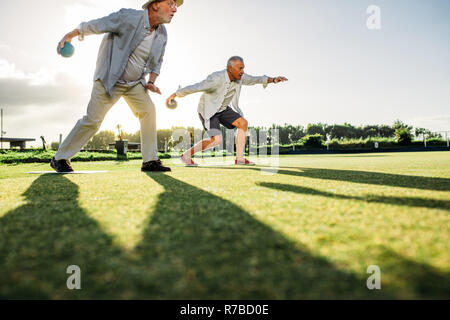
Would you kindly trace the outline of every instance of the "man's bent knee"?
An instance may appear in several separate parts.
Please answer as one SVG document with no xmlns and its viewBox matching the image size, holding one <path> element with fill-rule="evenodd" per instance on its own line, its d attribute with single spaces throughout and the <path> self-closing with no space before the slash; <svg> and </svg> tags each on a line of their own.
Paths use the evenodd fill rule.
<svg viewBox="0 0 450 320">
<path fill-rule="evenodd" d="M 234 124 L 237 128 L 242 130 L 247 131 L 248 127 L 248 121 L 245 119 L 243 118 L 241 118 L 237 120 L 236 121 Z"/>
</svg>

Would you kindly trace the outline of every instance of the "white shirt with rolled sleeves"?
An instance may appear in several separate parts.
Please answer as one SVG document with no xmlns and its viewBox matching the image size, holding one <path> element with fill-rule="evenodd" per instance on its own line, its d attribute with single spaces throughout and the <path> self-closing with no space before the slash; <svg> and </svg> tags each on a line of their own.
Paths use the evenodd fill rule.
<svg viewBox="0 0 450 320">
<path fill-rule="evenodd" d="M 229 87 L 231 83 L 227 70 L 224 70 L 215 72 L 210 75 L 203 81 L 193 85 L 178 89 L 176 95 L 181 98 L 191 94 L 199 92 L 203 92 L 198 105 L 198 112 L 205 120 L 205 127 L 209 128 L 209 121 L 220 109 L 228 92 Z M 265 76 L 257 76 L 257 77 L 246 74 L 244 74 L 241 80 L 237 82 L 236 89 L 236 93 L 231 101 L 231 107 L 243 117 L 243 113 L 239 106 L 239 99 L 242 85 L 252 86 L 250 85 L 262 84 L 265 89 L 267 86 L 269 77 Z"/>
</svg>

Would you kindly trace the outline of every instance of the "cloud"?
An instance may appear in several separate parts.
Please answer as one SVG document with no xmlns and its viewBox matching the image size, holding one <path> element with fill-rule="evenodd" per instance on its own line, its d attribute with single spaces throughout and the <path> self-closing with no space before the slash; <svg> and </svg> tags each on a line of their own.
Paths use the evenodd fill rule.
<svg viewBox="0 0 450 320">
<path fill-rule="evenodd" d="M 21 113 L 21 110 L 33 105 L 46 106 L 59 104 L 66 105 L 74 105 L 82 103 L 85 99 L 85 95 L 81 95 L 80 92 L 86 91 L 85 89 L 72 84 L 68 81 L 60 84 L 48 84 L 34 85 L 30 79 L 6 78 L 0 78 L 0 100 L 1 104 L 12 108 L 13 113 Z M 67 76 L 60 75 L 59 78 L 63 78 Z"/>
<path fill-rule="evenodd" d="M 415 126 L 416 127 L 421 127 L 429 129 L 436 132 L 443 131 L 450 131 L 450 114 L 446 114 L 448 115 L 440 115 L 420 117 L 413 118 L 407 121 L 407 123 L 409 123 Z"/>
<path fill-rule="evenodd" d="M 110 14 L 111 13 L 127 7 L 131 8 L 140 9 L 142 5 L 146 1 L 126 0 L 84 0 L 82 1 L 78 0 L 76 1 L 67 1 L 64 3 L 65 15 L 65 21 L 70 25 L 77 26 L 81 22 L 99 18 Z M 82 21 L 79 20 L 82 18 Z"/>
<path fill-rule="evenodd" d="M 4 124 L 9 136 L 29 136 L 34 137 L 41 134 L 48 136 L 55 136 L 54 132 L 67 131 L 85 110 L 89 97 L 89 88 L 78 83 L 67 73 L 52 73 L 45 70 L 41 70 L 35 73 L 27 73 L 21 70 L 17 69 L 15 65 L 5 60 L 0 59 L 0 106 L 4 111 L 5 119 Z"/>
<path fill-rule="evenodd" d="M 0 42 L 0 53 L 4 51 L 9 52 L 12 50 L 10 46 L 6 44 Z"/>
<path fill-rule="evenodd" d="M 46 106 L 58 104 L 69 105 L 78 104 L 86 100 L 86 88 L 80 85 L 68 74 L 61 73 L 53 74 L 44 70 L 34 73 L 26 73 L 18 69 L 12 64 L 5 60 L 0 60 L 0 102 L 3 106 L 12 107 L 13 113 L 20 113 L 22 109 L 32 105 Z M 84 91 L 84 95 L 79 93 Z"/>
</svg>

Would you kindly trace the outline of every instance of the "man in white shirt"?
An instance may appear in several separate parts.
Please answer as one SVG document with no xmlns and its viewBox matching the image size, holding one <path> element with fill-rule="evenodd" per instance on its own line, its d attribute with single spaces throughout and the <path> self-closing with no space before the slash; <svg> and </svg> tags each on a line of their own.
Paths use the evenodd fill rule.
<svg viewBox="0 0 450 320">
<path fill-rule="evenodd" d="M 198 111 L 200 119 L 204 127 L 210 138 L 202 141 L 187 151 L 182 155 L 181 159 L 186 166 L 198 166 L 193 162 L 192 158 L 195 153 L 208 149 L 213 148 L 222 142 L 222 136 L 220 125 L 222 125 L 229 129 L 238 128 L 236 140 L 236 165 L 255 165 L 244 157 L 244 152 L 247 134 L 248 122 L 244 117 L 239 105 L 239 98 L 242 85 L 250 85 L 261 84 L 266 88 L 269 83 L 277 83 L 289 80 L 282 76 L 273 78 L 265 76 L 255 77 L 244 73 L 244 61 L 241 57 L 235 56 L 229 59 L 226 70 L 216 72 L 208 76 L 206 80 L 193 85 L 181 88 L 167 99 L 167 103 L 171 104 L 173 100 L 177 97 L 181 98 L 193 93 L 199 92 L 203 92 L 199 104 Z"/>
</svg>

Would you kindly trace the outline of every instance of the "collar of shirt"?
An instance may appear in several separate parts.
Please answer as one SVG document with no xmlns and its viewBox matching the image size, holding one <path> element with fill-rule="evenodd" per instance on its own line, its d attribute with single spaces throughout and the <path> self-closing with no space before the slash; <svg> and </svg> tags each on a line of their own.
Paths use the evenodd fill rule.
<svg viewBox="0 0 450 320">
<path fill-rule="evenodd" d="M 144 10 L 144 25 L 145 23 L 144 28 L 149 32 L 151 32 L 151 27 L 150 23 L 149 18 L 148 8 Z M 157 31 L 159 29 L 159 25 L 157 26 L 156 26 L 154 31 Z"/>
<path fill-rule="evenodd" d="M 225 79 L 227 84 L 235 83 L 236 84 L 240 84 L 242 83 L 242 79 L 240 80 L 235 80 L 231 81 L 229 76 L 228 73 L 227 69 L 224 70 Z"/>
</svg>

